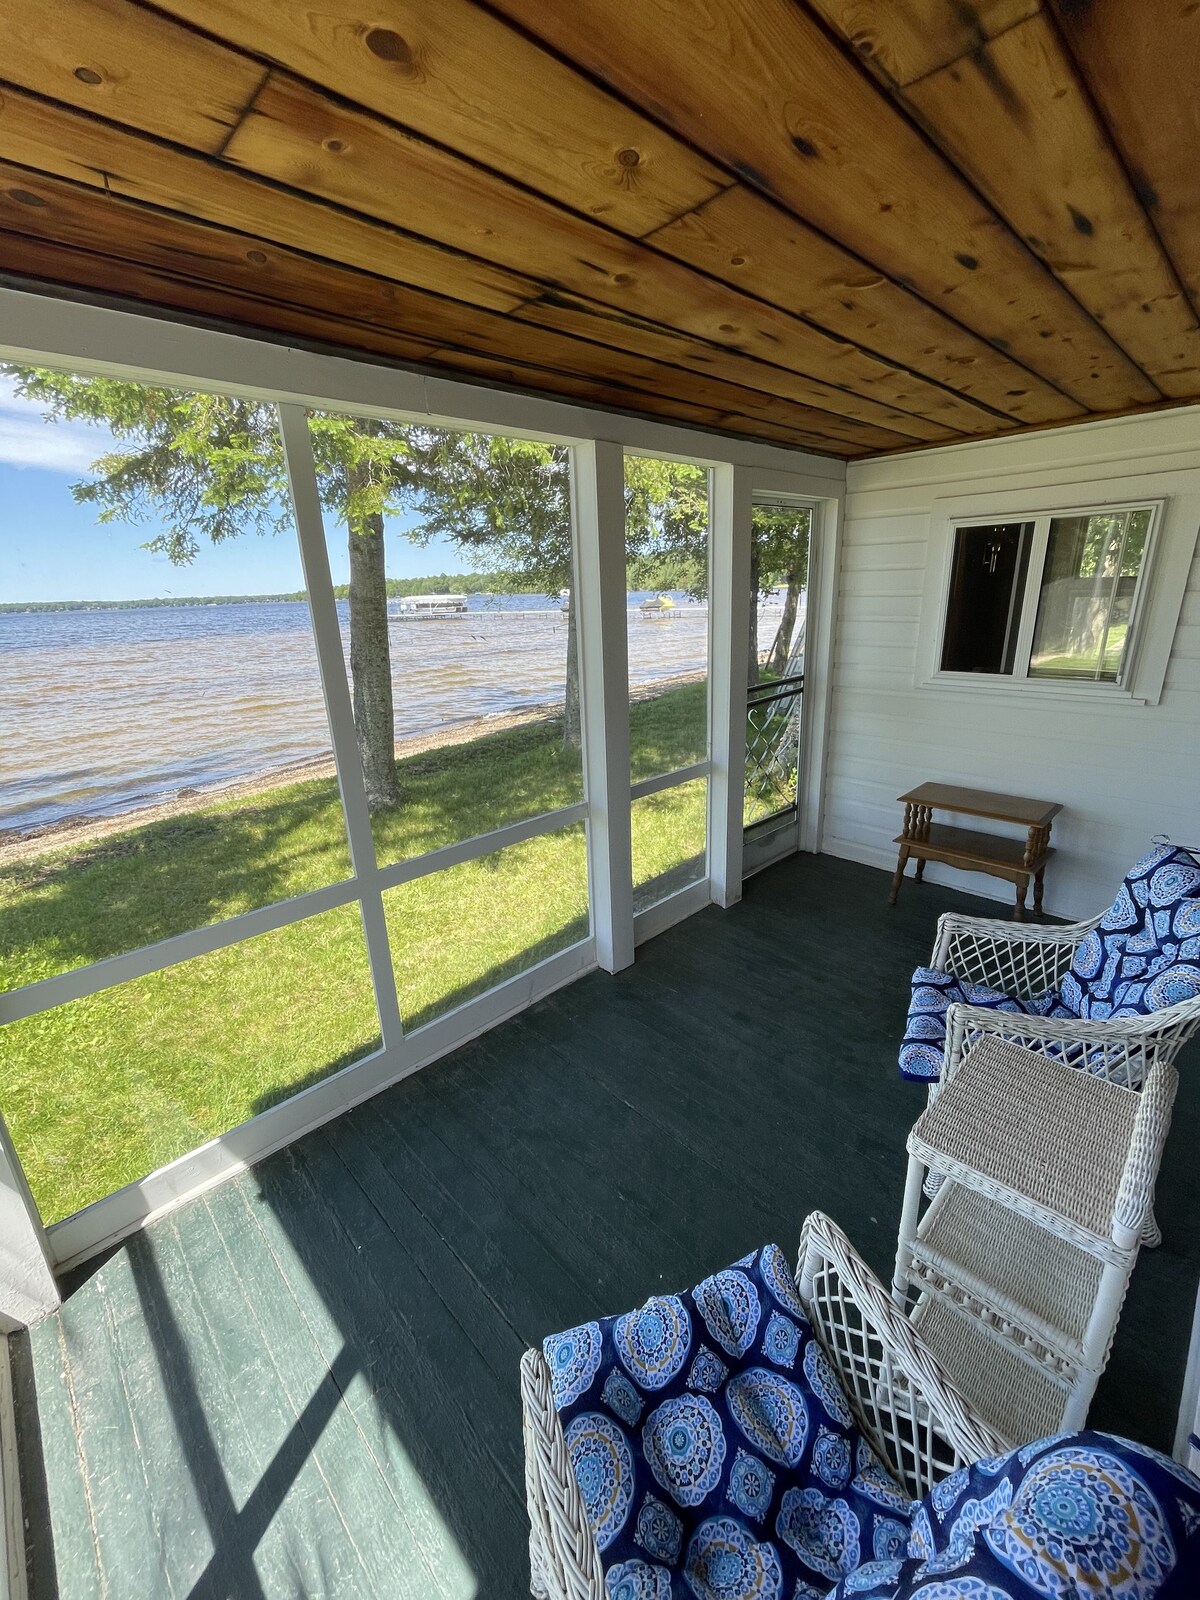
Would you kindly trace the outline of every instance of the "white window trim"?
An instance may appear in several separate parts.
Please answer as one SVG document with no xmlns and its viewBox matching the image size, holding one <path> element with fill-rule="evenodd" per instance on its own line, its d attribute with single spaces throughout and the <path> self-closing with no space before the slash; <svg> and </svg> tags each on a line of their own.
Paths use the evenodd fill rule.
<svg viewBox="0 0 1200 1600">
<path fill-rule="evenodd" d="M 1200 472 L 1184 471 L 1107 479 L 1094 484 L 1005 490 L 935 500 L 932 505 L 914 684 L 914 688 L 986 696 L 1031 696 L 1098 706 L 1159 703 L 1200 525 Z M 946 622 L 956 529 L 966 526 L 1017 521 L 1038 523 L 1027 574 L 1018 639 L 1018 661 L 1031 639 L 1040 588 L 1040 571 L 1051 517 L 1150 507 L 1154 515 L 1135 598 L 1130 642 L 1119 683 L 942 671 L 940 664 Z"/>
</svg>

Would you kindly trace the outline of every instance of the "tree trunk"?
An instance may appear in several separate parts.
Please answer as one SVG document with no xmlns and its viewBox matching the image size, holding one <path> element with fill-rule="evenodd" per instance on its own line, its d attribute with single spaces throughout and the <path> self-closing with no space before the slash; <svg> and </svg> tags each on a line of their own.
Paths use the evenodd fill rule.
<svg viewBox="0 0 1200 1600">
<path fill-rule="evenodd" d="M 747 684 L 749 688 L 755 687 L 759 680 L 758 631 L 758 618 L 760 567 L 759 553 L 757 540 L 752 537 L 752 544 L 750 562 L 748 675 Z"/>
<path fill-rule="evenodd" d="M 789 658 L 792 635 L 795 627 L 799 597 L 802 587 L 802 571 L 798 568 L 791 568 L 787 574 L 787 588 L 782 617 L 773 642 L 767 665 L 768 672 L 773 676 L 780 676 L 785 672 Z"/>
<path fill-rule="evenodd" d="M 395 737 L 386 584 L 384 522 L 382 515 L 372 514 L 349 524 L 349 570 L 350 658 L 354 719 L 369 808 L 373 812 L 396 806 L 401 802 L 395 762 Z"/>
<path fill-rule="evenodd" d="M 567 750 L 580 750 L 582 742 L 577 628 L 575 596 L 572 589 L 567 597 L 567 656 L 564 713 L 563 748 Z"/>
</svg>

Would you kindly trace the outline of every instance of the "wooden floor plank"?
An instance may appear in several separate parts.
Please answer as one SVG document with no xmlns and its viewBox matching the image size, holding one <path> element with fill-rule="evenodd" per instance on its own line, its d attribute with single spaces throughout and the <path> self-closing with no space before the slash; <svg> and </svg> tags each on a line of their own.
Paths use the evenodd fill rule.
<svg viewBox="0 0 1200 1600">
<path fill-rule="evenodd" d="M 169 1218 L 172 1247 L 141 1262 L 140 1280 L 145 1312 L 153 1332 L 166 1385 L 178 1409 L 181 1430 L 189 1439 L 189 1459 L 214 1543 L 214 1560 L 192 1592 L 192 1600 L 214 1600 L 227 1593 L 260 1596 L 319 1594 L 346 1597 L 361 1587 L 361 1566 L 328 1499 L 318 1473 L 301 1452 L 292 1452 L 294 1415 L 279 1391 L 268 1352 L 249 1318 L 240 1288 L 229 1280 L 223 1244 L 202 1201 L 192 1205 L 181 1219 Z M 280 1477 L 287 1480 L 286 1497 L 275 1489 Z"/>
<path fill-rule="evenodd" d="M 213 1543 L 201 1509 L 189 1460 L 189 1441 L 180 1434 L 137 1292 L 133 1265 L 138 1252 L 118 1252 L 96 1286 L 106 1314 L 105 1326 L 96 1335 L 112 1344 L 112 1362 L 118 1374 L 129 1425 L 117 1418 L 118 1436 L 133 1437 L 137 1449 L 129 1454 L 130 1493 L 145 1502 L 156 1538 L 154 1573 L 160 1578 L 164 1592 L 176 1597 L 188 1596 L 213 1556 Z"/>
<path fill-rule="evenodd" d="M 335 1499 L 343 1471 L 349 1470 L 359 1488 L 367 1477 L 366 1493 L 339 1500 L 343 1515 L 353 1522 L 357 1538 L 374 1562 L 378 1543 L 394 1567 L 394 1576 L 380 1581 L 379 1593 L 418 1593 L 464 1600 L 474 1592 L 474 1578 L 387 1418 L 361 1361 L 353 1356 L 347 1361 L 348 1339 L 321 1295 L 317 1295 L 275 1210 L 257 1195 L 253 1176 L 229 1187 L 258 1231 L 279 1272 L 292 1289 L 293 1325 L 271 1324 L 273 1353 L 283 1344 L 290 1351 L 289 1366 L 305 1358 L 301 1341 L 306 1339 L 327 1373 L 335 1373 L 341 1396 L 340 1415 L 322 1436 L 322 1450 Z M 361 1525 L 366 1518 L 376 1519 L 370 1530 Z M 380 1485 L 391 1501 L 382 1499 Z M 348 1418 L 355 1434 L 344 1425 Z"/>
<path fill-rule="evenodd" d="M 887 874 L 827 858 L 796 858 L 753 879 L 739 907 L 706 911 L 641 947 L 629 972 L 590 975 L 133 1239 L 71 1288 L 63 1313 L 18 1342 L 16 1374 L 23 1470 L 29 1503 L 49 1506 L 54 1538 L 31 1536 L 35 1600 L 116 1600 L 124 1593 L 94 1559 L 99 1546 L 117 1576 L 163 1570 L 160 1539 L 170 1525 L 184 1542 L 169 1580 L 177 1594 L 210 1540 L 222 1555 L 188 1600 L 221 1594 L 414 1596 L 516 1600 L 528 1592 L 516 1356 L 545 1333 L 690 1283 L 770 1236 L 793 1252 L 804 1215 L 816 1206 L 833 1214 L 881 1275 L 890 1271 L 904 1170 L 903 1137 L 924 1103 L 921 1088 L 900 1081 L 895 1064 L 911 969 L 929 958 L 937 913 L 950 907 L 994 914 L 996 906 L 926 885 L 886 907 Z M 1096 1424 L 1169 1448 L 1200 1261 L 1190 1157 L 1200 1130 L 1200 1047 L 1189 1046 L 1157 1198 L 1165 1244 L 1141 1257 L 1091 1417 Z M 170 1462 L 172 1429 L 188 1441 Z M 150 1392 L 148 1351 L 161 1383 Z"/>
<path fill-rule="evenodd" d="M 103 1280 L 97 1280 L 95 1293 L 70 1298 L 61 1311 L 61 1330 L 89 1502 L 105 1511 L 95 1516 L 95 1534 L 102 1593 L 113 1596 L 146 1592 L 147 1586 L 165 1595 L 175 1594 L 162 1564 L 162 1536 L 155 1505 L 147 1492 L 143 1451 L 136 1423 L 143 1398 L 144 1376 L 136 1360 L 132 1371 L 123 1368 L 113 1338 L 113 1326 Z"/>
<path fill-rule="evenodd" d="M 523 1563 L 525 1533 L 519 1522 L 524 1490 L 516 1388 L 498 1382 L 464 1329 L 420 1271 L 390 1223 L 353 1181 L 328 1141 L 306 1141 L 259 1170 L 264 1199 L 295 1227 L 295 1249 L 312 1282 L 337 1310 L 339 1323 L 368 1375 L 375 1398 L 462 1551 L 466 1552 L 484 1587 Z M 470 1484 L 489 1486 L 486 1496 L 467 1488 Z"/>
<path fill-rule="evenodd" d="M 364 1440 L 342 1394 L 362 1372 L 353 1353 L 344 1343 L 328 1362 L 314 1342 L 300 1306 L 245 1202 L 240 1183 L 215 1191 L 205 1202 L 224 1249 L 230 1278 L 238 1286 L 270 1359 L 277 1387 L 292 1412 L 293 1453 L 317 1470 L 326 1496 L 359 1560 L 349 1591 L 361 1583 L 370 1594 L 390 1588 L 400 1600 L 426 1600 L 431 1594 L 447 1594 L 431 1571 L 395 1497 Z M 308 1285 L 301 1286 L 303 1297 L 309 1298 Z"/>
<path fill-rule="evenodd" d="M 94 1518 L 80 1456 L 81 1443 L 71 1394 L 60 1317 L 51 1317 L 13 1341 L 14 1402 L 17 1418 L 23 1506 L 27 1527 L 30 1600 L 57 1600 L 60 1592 L 74 1600 L 106 1600 L 96 1544 Z"/>
</svg>

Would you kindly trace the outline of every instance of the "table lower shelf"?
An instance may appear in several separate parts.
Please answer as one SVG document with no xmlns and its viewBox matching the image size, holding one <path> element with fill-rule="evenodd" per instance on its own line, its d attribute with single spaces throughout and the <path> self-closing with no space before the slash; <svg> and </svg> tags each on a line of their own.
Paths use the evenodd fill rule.
<svg viewBox="0 0 1200 1600">
<path fill-rule="evenodd" d="M 1043 869 L 1054 852 L 1051 846 L 1029 861 L 1025 860 L 1026 840 L 990 834 L 949 824 L 931 823 L 920 838 L 910 838 L 902 834 L 893 841 L 897 845 L 906 847 L 910 856 L 1011 878 L 1032 876 Z"/>
</svg>

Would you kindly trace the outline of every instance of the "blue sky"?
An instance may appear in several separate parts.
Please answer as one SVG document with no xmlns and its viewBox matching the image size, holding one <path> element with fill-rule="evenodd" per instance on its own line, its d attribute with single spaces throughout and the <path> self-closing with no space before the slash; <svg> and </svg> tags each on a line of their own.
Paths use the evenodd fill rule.
<svg viewBox="0 0 1200 1600">
<path fill-rule="evenodd" d="M 40 408 L 16 397 L 10 380 L 0 374 L 0 602 L 119 599 L 289 592 L 303 587 L 294 533 L 263 537 L 254 535 L 203 549 L 192 564 L 180 567 L 141 548 L 159 530 L 153 523 L 98 525 L 91 507 L 75 504 L 69 486 L 87 477 L 90 463 L 112 445 L 107 429 L 82 423 L 45 423 Z M 403 537 L 399 523 L 388 529 L 388 573 L 395 578 L 463 570 L 466 564 L 447 540 L 417 548 Z M 334 581 L 341 584 L 348 578 L 344 531 L 339 524 L 327 527 Z"/>
</svg>

